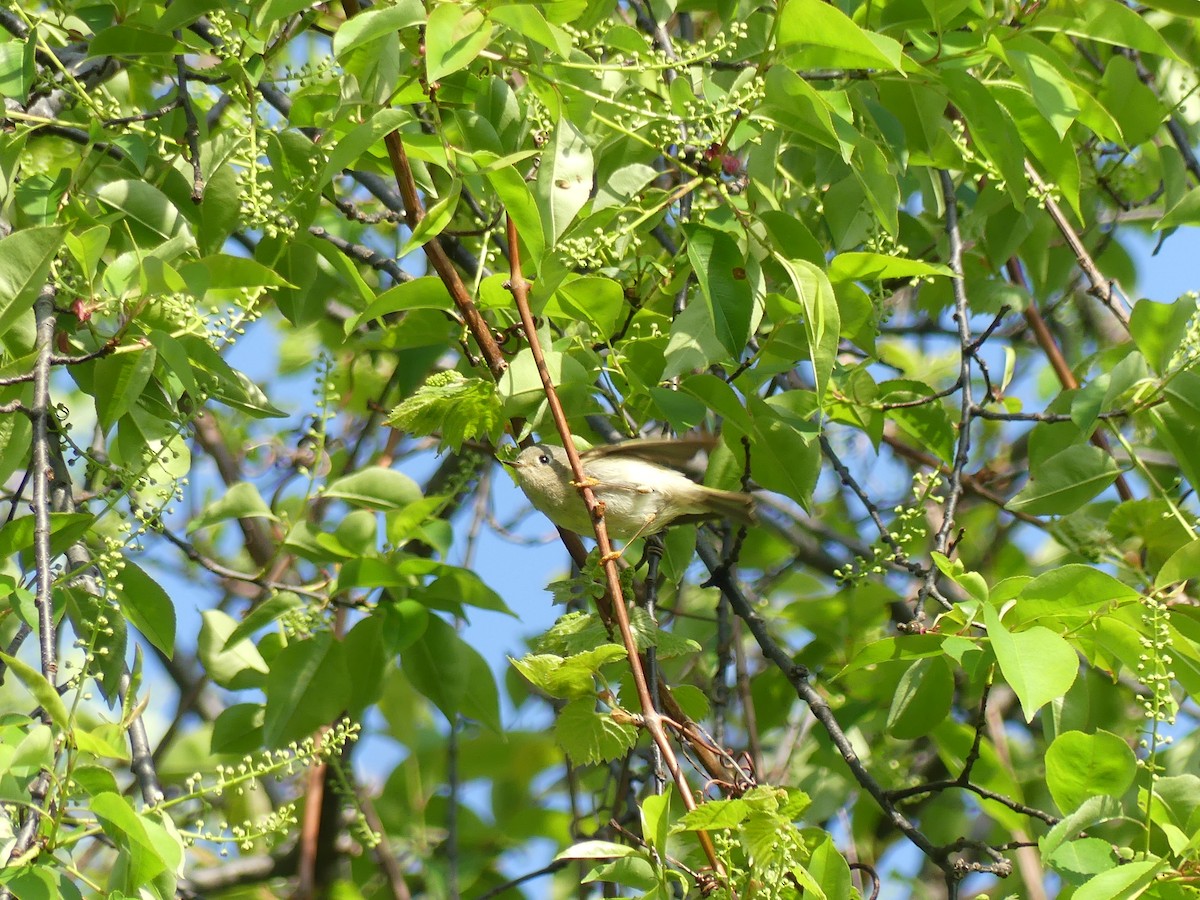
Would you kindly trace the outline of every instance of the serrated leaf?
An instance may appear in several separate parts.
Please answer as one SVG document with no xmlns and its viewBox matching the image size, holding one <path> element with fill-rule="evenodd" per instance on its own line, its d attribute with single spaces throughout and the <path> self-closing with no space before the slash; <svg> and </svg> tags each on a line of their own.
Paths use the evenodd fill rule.
<svg viewBox="0 0 1200 900">
<path fill-rule="evenodd" d="M 456 372 L 450 371 L 433 375 L 411 396 L 392 410 L 387 422 L 394 428 L 416 435 L 436 434 L 452 449 L 458 450 L 465 441 L 492 436 L 504 422 L 503 409 L 495 382 L 478 378 L 467 378 Z"/>
<path fill-rule="evenodd" d="M 687 813 L 679 819 L 676 828 L 685 831 L 705 831 L 717 829 L 735 829 L 746 819 L 750 812 L 749 806 L 744 800 L 732 798 L 707 801 Z"/>
<path fill-rule="evenodd" d="M 625 658 L 626 654 L 624 647 L 614 644 L 605 644 L 598 647 L 566 658 L 551 654 L 528 655 L 518 660 L 510 657 L 510 662 L 534 685 L 552 696 L 567 699 L 595 696 L 596 692 L 595 677 L 601 667 L 611 662 Z"/>
<path fill-rule="evenodd" d="M 568 702 L 559 713 L 555 723 L 555 739 L 576 765 L 584 765 L 620 758 L 637 743 L 638 731 L 633 725 L 616 722 L 610 712 L 596 712 L 594 699 L 584 698 Z"/>
</svg>

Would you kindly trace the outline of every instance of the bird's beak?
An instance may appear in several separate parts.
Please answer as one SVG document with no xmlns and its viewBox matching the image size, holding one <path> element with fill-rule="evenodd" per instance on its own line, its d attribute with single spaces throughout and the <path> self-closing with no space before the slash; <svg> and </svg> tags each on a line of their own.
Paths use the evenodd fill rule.
<svg viewBox="0 0 1200 900">
<path fill-rule="evenodd" d="M 514 469 L 518 467 L 516 460 L 509 460 L 497 458 L 497 462 L 504 466 Z"/>
</svg>

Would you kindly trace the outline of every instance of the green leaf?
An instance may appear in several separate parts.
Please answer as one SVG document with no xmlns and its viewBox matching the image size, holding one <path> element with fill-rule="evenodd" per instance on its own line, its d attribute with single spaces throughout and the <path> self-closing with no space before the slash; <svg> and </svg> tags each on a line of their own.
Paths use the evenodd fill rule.
<svg viewBox="0 0 1200 900">
<path fill-rule="evenodd" d="M 421 499 L 420 487 L 410 477 L 396 470 L 373 466 L 340 478 L 329 485 L 325 491 L 325 496 L 347 500 L 352 504 L 370 509 L 383 510 L 400 509 Z"/>
<path fill-rule="evenodd" d="M 354 167 L 360 157 L 386 135 L 396 130 L 403 124 L 411 120 L 411 115 L 402 109 L 387 108 L 375 113 L 369 120 L 354 128 L 341 139 L 330 153 L 326 164 L 317 180 L 319 184 L 324 184 L 344 169 Z"/>
<path fill-rule="evenodd" d="M 555 738 L 558 744 L 576 765 L 587 765 L 621 758 L 626 753 L 637 743 L 638 731 L 633 725 L 616 721 L 610 712 L 597 712 L 595 698 L 582 698 L 568 702 L 560 711 L 554 726 Z"/>
<path fill-rule="evenodd" d="M 1031 479 L 1006 506 L 1010 509 L 1036 515 L 1067 515 L 1082 506 L 1112 484 L 1121 472 L 1109 454 L 1092 445 L 1079 444 L 1063 450 L 1031 468 Z"/>
<path fill-rule="evenodd" d="M 442 197 L 438 198 L 428 209 L 399 250 L 395 252 L 396 259 L 402 259 L 442 233 L 452 220 L 461 194 L 462 182 L 455 178 Z"/>
<path fill-rule="evenodd" d="M 51 554 L 57 555 L 84 536 L 95 521 L 95 517 L 86 513 L 50 513 Z M 36 521 L 34 516 L 23 516 L 0 524 L 0 557 L 10 557 L 33 547 Z"/>
<path fill-rule="evenodd" d="M 296 287 L 270 268 L 251 259 L 218 253 L 184 265 L 179 270 L 179 274 L 198 297 L 202 297 L 207 291 L 228 290 L 238 290 L 257 287 Z"/>
<path fill-rule="evenodd" d="M 637 855 L 642 851 L 630 846 L 601 840 L 589 840 L 574 844 L 556 855 L 555 859 L 595 859 L 622 858 Z"/>
<path fill-rule="evenodd" d="M 1039 847 L 1044 860 L 1052 855 L 1064 842 L 1073 838 L 1094 825 L 1124 817 L 1125 812 L 1120 801 L 1107 795 L 1091 797 L 1053 826 L 1050 831 L 1039 839 Z"/>
<path fill-rule="evenodd" d="M 814 46 L 836 51 L 837 55 L 829 59 L 826 64 L 851 68 L 883 68 L 903 71 L 903 55 L 901 45 L 892 39 L 863 29 L 836 7 L 820 0 L 789 0 L 784 5 L 778 24 L 778 40 L 781 47 L 792 45 Z"/>
<path fill-rule="evenodd" d="M 589 199 L 593 178 L 593 159 L 591 149 L 583 134 L 572 122 L 564 118 L 558 121 L 553 136 L 543 151 L 537 177 L 535 197 L 542 222 L 545 247 L 554 246 Z"/>
<path fill-rule="evenodd" d="M 1056 869 L 1077 873 L 1091 875 L 1106 871 L 1117 866 L 1118 861 L 1111 842 L 1098 838 L 1083 838 L 1063 843 L 1046 861 Z"/>
<path fill-rule="evenodd" d="M 512 165 L 499 168 L 490 168 L 483 173 L 502 203 L 506 212 L 516 226 L 519 238 L 525 249 L 522 259 L 536 270 L 540 269 L 545 249 L 545 236 L 549 227 L 543 222 L 540 201 L 534 195 L 524 178 Z"/>
<path fill-rule="evenodd" d="M 1058 566 L 1026 582 L 1021 588 L 1017 605 L 1008 613 L 1008 620 L 1011 625 L 1039 622 L 1061 629 L 1073 629 L 1098 614 L 1138 600 L 1141 596 L 1137 590 L 1093 566 L 1072 563 Z"/>
<path fill-rule="evenodd" d="M 1172 359 L 1179 350 L 1196 309 L 1196 301 L 1186 295 L 1171 303 L 1161 303 L 1146 299 L 1139 300 L 1133 308 L 1130 319 L 1130 333 L 1149 366 L 1157 373 L 1165 373 Z M 1200 223 L 1200 187 L 1188 197 L 1194 196 L 1196 221 Z"/>
<path fill-rule="evenodd" d="M 745 351 L 750 329 L 754 304 L 753 292 L 746 273 L 746 261 L 737 244 L 727 233 L 706 227 L 697 227 L 689 231 L 687 253 L 707 308 L 709 324 L 717 340 L 724 349 L 728 358 L 735 360 Z"/>
<path fill-rule="evenodd" d="M 35 75 L 36 32 L 32 32 L 22 41 L 13 40 L 0 44 L 0 97 L 22 98 L 27 97 Z"/>
<path fill-rule="evenodd" d="M 1200 577 L 1200 539 L 1196 539 L 1175 551 L 1166 561 L 1155 578 L 1154 585 L 1156 589 L 1162 590 L 1173 584 L 1184 582 Z"/>
<path fill-rule="evenodd" d="M 115 793 L 102 793 L 91 798 L 90 809 L 98 820 L 106 836 L 129 855 L 128 882 L 136 888 L 147 884 L 164 871 L 172 871 L 182 862 L 182 849 L 172 842 L 173 854 L 151 837 L 151 825 L 161 827 L 140 815 L 132 808 L 131 801 Z"/>
<path fill-rule="evenodd" d="M 764 487 L 784 494 L 808 509 L 820 470 L 820 450 L 817 442 L 818 426 L 813 422 L 799 418 L 780 408 L 780 398 L 774 397 L 768 402 L 751 395 L 749 402 L 752 415 L 751 446 L 751 471 L 756 481 Z"/>
<path fill-rule="evenodd" d="M 832 370 L 837 348 L 840 326 L 840 315 L 835 294 L 828 277 L 822 269 L 807 260 L 785 258 L 777 255 L 776 259 L 784 266 L 798 297 L 808 344 L 809 360 L 812 364 L 818 402 L 823 403 L 827 384 Z"/>
<path fill-rule="evenodd" d="M 124 213 L 129 217 L 165 240 L 180 235 L 185 236 L 187 245 L 192 243 L 190 231 L 186 222 L 165 194 L 156 187 L 143 180 L 121 180 L 106 183 L 95 192 L 95 198 L 104 204 Z"/>
<path fill-rule="evenodd" d="M 1020 136 L 1009 115 L 993 97 L 987 85 L 965 71 L 945 70 L 943 76 L 953 100 L 967 120 L 971 137 L 980 150 L 995 164 L 1004 180 L 1006 189 L 1016 205 L 1022 208 L 1026 200 L 1027 182 L 1024 167 L 1025 156 Z"/>
<path fill-rule="evenodd" d="M 415 688 L 427 697 L 452 721 L 460 714 L 481 722 L 497 733 L 501 730 L 498 699 L 495 681 L 483 657 L 472 647 L 461 639 L 452 627 L 437 616 L 430 616 L 425 632 L 401 655 L 402 669 Z"/>
<path fill-rule="evenodd" d="M 546 304 L 540 314 L 552 319 L 568 322 L 586 321 L 591 324 L 597 337 L 601 340 L 607 339 L 617 328 L 626 307 L 624 293 L 621 285 L 613 279 L 597 276 L 582 276 L 570 275 L 562 282 Z"/>
<path fill-rule="evenodd" d="M 201 529 L 230 519 L 253 518 L 265 518 L 271 521 L 279 521 L 263 500 L 256 486 L 249 482 L 236 482 L 228 487 L 225 496 L 207 505 L 189 524 L 187 530 L 189 534 Z"/>
<path fill-rule="evenodd" d="M 327 632 L 319 632 L 310 639 L 292 641 L 278 653 L 272 661 L 265 685 L 266 703 L 263 721 L 263 741 L 267 747 L 281 747 L 312 734 L 323 725 L 332 723 L 345 708 L 345 686 L 349 681 L 343 644 Z"/>
<path fill-rule="evenodd" d="M 67 229 L 60 226 L 23 229 L 0 239 L 0 335 L 5 335 L 5 342 L 11 349 L 14 345 L 7 337 L 19 321 L 21 326 L 15 329 L 16 346 L 29 351 L 33 345 L 33 301 L 45 283 L 50 266 L 60 247 Z"/>
<path fill-rule="evenodd" d="M 397 0 L 393 5 L 372 7 L 355 15 L 339 27 L 334 37 L 333 49 L 334 57 L 340 59 L 352 50 L 384 35 L 394 33 L 421 23 L 425 18 L 425 11 L 419 0 Z"/>
<path fill-rule="evenodd" d="M 662 379 L 671 379 L 688 372 L 706 369 L 711 363 L 726 359 L 727 350 L 716 334 L 710 306 L 707 302 L 692 301 L 671 323 L 670 337 L 665 352 L 665 368 L 662 374 Z"/>
<path fill-rule="evenodd" d="M 106 429 L 110 427 L 133 406 L 142 395 L 153 373 L 157 352 L 152 344 L 132 353 L 114 354 L 98 360 L 95 364 L 93 385 L 98 419 L 102 427 Z"/>
<path fill-rule="evenodd" d="M 388 418 L 388 424 L 399 430 L 417 435 L 437 434 L 448 446 L 457 451 L 465 441 L 489 437 L 495 434 L 504 421 L 503 408 L 496 383 L 479 378 L 467 378 L 453 369 L 430 376 L 420 388 L 392 411 Z M 540 380 L 536 389 L 540 391 Z"/>
<path fill-rule="evenodd" d="M 56 726 L 63 730 L 69 727 L 69 715 L 63 700 L 54 686 L 48 681 L 44 675 L 16 657 L 0 652 L 0 659 L 31 693 Z"/>
<path fill-rule="evenodd" d="M 218 610 L 207 610 L 201 613 L 201 627 L 197 645 L 199 656 L 209 677 L 219 685 L 233 689 L 261 686 L 262 675 L 269 673 L 270 669 L 255 645 L 248 640 L 243 640 L 227 647 L 228 639 L 236 629 L 237 623 L 227 614 Z"/>
<path fill-rule="evenodd" d="M 1088 734 L 1078 731 L 1068 731 L 1059 735 L 1047 749 L 1045 755 L 1047 785 L 1059 810 L 1068 813 L 1076 809 L 1087 799 L 1094 796 L 1105 795 L 1120 798 L 1132 784 L 1137 771 L 1136 757 L 1123 739 L 1107 731 Z"/>
<path fill-rule="evenodd" d="M 260 749 L 263 745 L 263 724 L 265 711 L 263 705 L 256 703 L 241 703 L 226 707 L 214 721 L 210 741 L 210 751 L 215 754 L 247 754 Z"/>
<path fill-rule="evenodd" d="M 552 696 L 564 699 L 573 699 L 597 695 L 595 676 L 604 664 L 627 657 L 624 647 L 614 644 L 604 644 L 599 647 L 568 657 L 545 654 L 528 655 L 519 660 L 510 657 L 510 662 L 534 685 Z"/>
<path fill-rule="evenodd" d="M 283 590 L 255 606 L 228 636 L 221 649 L 228 650 L 252 636 L 255 632 L 279 619 L 283 615 L 303 607 L 304 601 L 296 594 Z"/>
<path fill-rule="evenodd" d="M 475 9 L 468 9 L 453 3 L 438 4 L 430 13 L 425 30 L 425 59 L 427 80 L 432 83 L 469 65 L 490 41 L 493 26 L 484 13 Z"/>
<path fill-rule="evenodd" d="M 90 58 L 100 58 L 110 56 L 125 56 L 137 58 L 148 56 L 168 56 L 185 52 L 185 47 L 174 39 L 171 33 L 129 25 L 118 24 L 101 30 L 91 40 L 87 46 Z"/>
<path fill-rule="evenodd" d="M 836 255 L 829 264 L 828 276 L 831 282 L 850 281 L 872 281 L 897 278 L 918 278 L 934 276 L 954 277 L 952 271 L 944 265 L 870 252 L 844 252 Z"/>
<path fill-rule="evenodd" d="M 1107 62 L 1097 101 L 1106 109 L 1111 111 L 1120 126 L 1125 145 L 1131 149 L 1148 141 L 1158 132 L 1169 112 L 1159 97 L 1141 79 L 1133 62 L 1124 55 L 1114 54 Z"/>
<path fill-rule="evenodd" d="M 175 607 L 170 597 L 158 583 L 140 568 L 131 562 L 125 561 L 115 591 L 124 615 L 145 638 L 170 660 L 173 656 L 176 627 Z"/>
<path fill-rule="evenodd" d="M 992 604 L 983 604 L 982 609 L 990 640 L 1003 676 L 1018 697 L 1027 722 L 1031 721 L 1035 713 L 1048 702 L 1065 695 L 1078 675 L 1079 661 L 1074 650 L 1061 636 L 1039 625 L 1021 632 L 1008 632 Z"/>
<path fill-rule="evenodd" d="M 383 318 L 393 313 L 417 309 L 430 309 L 449 310 L 454 306 L 444 282 L 439 277 L 430 275 L 403 282 L 383 292 L 362 312 L 346 321 L 344 332 L 347 336 L 353 333 L 364 323 Z"/>
<path fill-rule="evenodd" d="M 1094 877 L 1082 885 L 1071 894 L 1073 900 L 1133 900 L 1144 895 L 1145 891 L 1157 880 L 1158 873 L 1168 867 L 1168 860 L 1152 858 L 1133 861 L 1104 872 Z"/>
<path fill-rule="evenodd" d="M 896 423 L 919 446 L 931 451 L 948 465 L 952 463 L 955 455 L 957 438 L 956 429 L 941 399 L 932 399 L 926 403 L 910 406 L 902 406 L 885 410 L 886 417 Z M 918 381 L 903 380 L 882 382 L 879 386 L 877 401 L 885 406 L 891 403 L 906 403 L 933 397 L 935 392 L 929 385 Z"/>
<path fill-rule="evenodd" d="M 901 740 L 913 740 L 924 736 L 949 715 L 954 693 L 954 678 L 943 656 L 939 656 L 915 661 L 901 677 L 888 713 L 887 728 L 890 734 Z"/>
<path fill-rule="evenodd" d="M 1131 8 L 1118 0 L 1089 0 L 1082 9 L 1059 13 L 1045 13 L 1033 17 L 1027 27 L 1031 31 L 1061 33 L 1092 40 L 1118 47 L 1127 47 L 1174 60 L 1181 61 L 1157 29 Z"/>
</svg>

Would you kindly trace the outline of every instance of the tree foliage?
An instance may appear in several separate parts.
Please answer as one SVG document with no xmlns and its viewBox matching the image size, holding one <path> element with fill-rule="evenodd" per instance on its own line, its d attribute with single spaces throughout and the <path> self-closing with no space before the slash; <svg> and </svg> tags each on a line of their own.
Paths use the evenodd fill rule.
<svg viewBox="0 0 1200 900">
<path fill-rule="evenodd" d="M 1197 10 L 1190 0 L 1009 2 L 637 0 L 295 2 L 60 2 L 0 9 L 0 451 L 4 716 L 0 720 L 0 886 L 13 896 L 601 896 L 838 897 L 913 894 L 1180 898 L 1193 895 L 1200 833 L 1194 693 L 1199 689 L 1200 330 L 1196 296 L 1141 298 L 1132 247 L 1200 224 Z M 492 455 L 511 440 L 607 440 L 703 430 L 717 435 L 706 483 L 759 493 L 758 526 L 675 526 L 644 569 L 594 553 L 563 533 L 574 568 L 550 589 L 562 615 L 501 673 L 494 644 L 458 627 L 480 611 L 528 610 L 544 584 L 527 574 L 523 598 L 501 597 L 473 564 L 483 529 L 510 536 L 518 509 L 491 510 L 489 496 L 513 497 Z"/>
</svg>

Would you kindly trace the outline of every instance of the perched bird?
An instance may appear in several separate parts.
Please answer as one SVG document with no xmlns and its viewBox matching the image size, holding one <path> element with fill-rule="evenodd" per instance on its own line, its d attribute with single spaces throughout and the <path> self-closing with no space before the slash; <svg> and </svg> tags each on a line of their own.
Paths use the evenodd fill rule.
<svg viewBox="0 0 1200 900">
<path fill-rule="evenodd" d="M 650 439 L 629 441 L 597 447 L 580 453 L 584 473 L 598 500 L 604 504 L 604 519 L 610 536 L 623 541 L 660 532 L 674 522 L 723 519 L 746 525 L 754 523 L 754 499 L 748 494 L 715 489 L 696 483 L 679 470 L 705 445 L 695 440 Z M 524 449 L 511 465 L 518 483 L 533 505 L 559 527 L 584 535 L 592 533 L 592 524 L 576 484 L 566 451 L 562 447 L 540 444 Z"/>
</svg>

